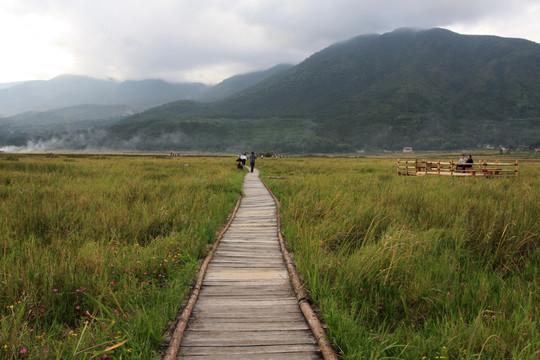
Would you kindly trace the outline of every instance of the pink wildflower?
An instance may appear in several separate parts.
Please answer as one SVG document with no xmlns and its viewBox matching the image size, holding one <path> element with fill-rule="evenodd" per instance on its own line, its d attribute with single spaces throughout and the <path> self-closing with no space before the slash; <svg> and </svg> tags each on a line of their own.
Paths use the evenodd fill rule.
<svg viewBox="0 0 540 360">
<path fill-rule="evenodd" d="M 20 350 L 20 353 L 23 354 L 27 353 L 27 349 L 23 348 L 24 349 Z"/>
</svg>

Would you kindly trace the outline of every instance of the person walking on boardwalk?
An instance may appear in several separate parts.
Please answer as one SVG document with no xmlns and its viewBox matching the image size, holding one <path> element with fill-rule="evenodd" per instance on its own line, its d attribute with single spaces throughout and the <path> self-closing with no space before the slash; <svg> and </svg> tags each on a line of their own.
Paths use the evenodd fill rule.
<svg viewBox="0 0 540 360">
<path fill-rule="evenodd" d="M 250 162 L 251 170 L 252 174 L 254 169 L 255 163 L 255 159 L 256 161 L 257 157 L 254 153 L 255 152 L 252 152 L 249 158 Z"/>
<path fill-rule="evenodd" d="M 245 154 L 246 153 L 242 153 L 240 156 L 241 162 L 242 160 L 242 165 L 244 166 L 246 165 L 247 157 Z"/>
</svg>

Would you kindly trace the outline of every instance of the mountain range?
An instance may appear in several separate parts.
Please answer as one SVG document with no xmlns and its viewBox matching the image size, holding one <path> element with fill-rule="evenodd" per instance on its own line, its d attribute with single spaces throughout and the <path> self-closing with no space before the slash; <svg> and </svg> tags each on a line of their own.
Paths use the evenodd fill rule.
<svg viewBox="0 0 540 360">
<path fill-rule="evenodd" d="M 348 152 L 364 149 L 399 149 L 405 146 L 412 146 L 417 149 L 455 149 L 475 147 L 479 144 L 498 144 L 507 146 L 540 145 L 540 45 L 531 41 L 490 36 L 461 35 L 444 29 L 399 29 L 389 33 L 364 35 L 333 45 L 314 54 L 296 66 L 279 66 L 271 70 L 231 78 L 210 89 L 201 84 L 184 84 L 169 88 L 168 93 L 182 100 L 171 102 L 102 125 L 100 141 L 89 141 L 88 146 L 130 146 L 142 150 L 155 150 L 268 151 L 297 153 L 314 152 Z M 163 86 L 146 92 L 130 105 L 137 112 L 136 105 L 149 104 Z M 21 88 L 26 83 L 0 90 L 0 99 L 6 91 Z M 0 100 L 0 112 L 4 102 Z"/>
</svg>

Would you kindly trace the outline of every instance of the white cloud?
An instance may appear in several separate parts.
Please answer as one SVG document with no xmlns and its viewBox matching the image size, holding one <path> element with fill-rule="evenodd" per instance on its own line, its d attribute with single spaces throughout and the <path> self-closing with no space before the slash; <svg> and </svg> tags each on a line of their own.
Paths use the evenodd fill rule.
<svg viewBox="0 0 540 360">
<path fill-rule="evenodd" d="M 366 33 L 381 33 L 405 26 L 422 28 L 447 27 L 454 31 L 528 38 L 540 42 L 539 6 L 536 0 L 514 0 L 510 2 L 487 0 L 380 0 L 376 2 L 364 0 L 155 0 L 151 2 L 143 0 L 103 0 L 83 1 L 61 0 L 4 0 L 0 6 L 0 43 L 9 57 L 0 61 L 0 82 L 32 78 L 49 78 L 66 71 L 98 77 L 113 77 L 119 79 L 163 78 L 170 81 L 201 81 L 214 83 L 235 74 L 270 67 L 279 63 L 297 63 L 313 53 L 333 43 Z"/>
<path fill-rule="evenodd" d="M 540 15 L 540 4 L 536 4 L 526 1 L 521 1 L 517 2 L 512 2 L 513 6 L 509 11 L 512 16 L 507 13 L 490 14 L 468 22 L 462 21 L 458 21 L 453 24 L 448 24 L 448 27 L 457 32 L 465 34 L 496 35 L 505 37 L 520 38 L 525 38 L 540 43 L 540 27 L 539 23 Z"/>
<path fill-rule="evenodd" d="M 64 40 L 69 37 L 69 30 L 66 25 L 53 19 L 32 13 L 21 15 L 15 18 L 0 10 L 0 41 L 2 52 L 0 59 L 0 80 L 6 82 L 47 77 L 51 74 L 60 73 L 69 71 L 73 63 L 73 55 L 64 48 Z"/>
</svg>

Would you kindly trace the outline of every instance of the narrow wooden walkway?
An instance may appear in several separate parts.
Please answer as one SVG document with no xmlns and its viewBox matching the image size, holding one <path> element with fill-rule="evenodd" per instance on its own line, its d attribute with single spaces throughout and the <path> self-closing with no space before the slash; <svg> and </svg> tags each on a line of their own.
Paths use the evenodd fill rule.
<svg viewBox="0 0 540 360">
<path fill-rule="evenodd" d="M 322 359 L 317 343 L 300 309 L 292 287 L 279 245 L 277 230 L 276 204 L 256 172 L 246 174 L 243 186 L 244 194 L 235 218 L 221 240 L 206 273 L 198 300 L 192 313 L 180 349 L 178 359 L 273 359 L 277 360 L 294 359 Z"/>
</svg>

